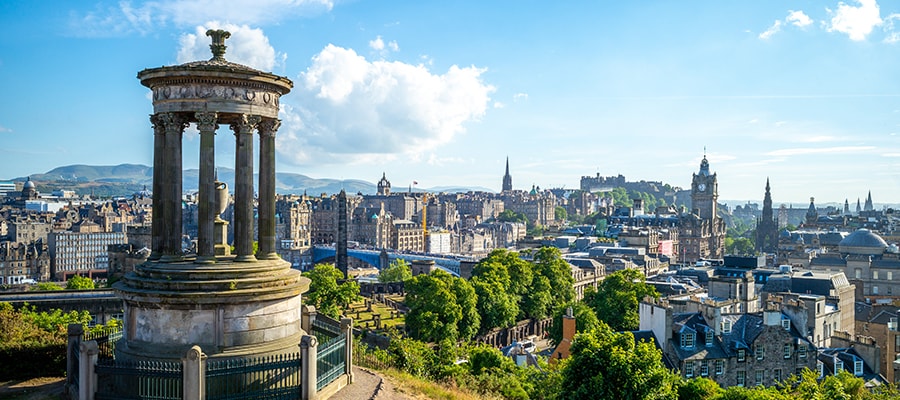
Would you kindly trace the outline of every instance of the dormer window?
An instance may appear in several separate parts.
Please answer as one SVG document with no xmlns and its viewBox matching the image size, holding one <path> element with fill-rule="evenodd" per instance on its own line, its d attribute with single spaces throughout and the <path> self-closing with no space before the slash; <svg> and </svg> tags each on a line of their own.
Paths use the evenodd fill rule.
<svg viewBox="0 0 900 400">
<path fill-rule="evenodd" d="M 723 320 L 722 323 L 722 332 L 725 334 L 730 334 L 732 330 L 732 324 L 730 320 Z"/>
<path fill-rule="evenodd" d="M 705 340 L 706 346 L 712 346 L 713 342 L 714 333 L 711 329 L 707 329 L 705 335 Z"/>
<path fill-rule="evenodd" d="M 837 360 L 834 365 L 834 375 L 838 375 L 839 372 L 844 369 L 844 364 L 842 360 Z"/>
<path fill-rule="evenodd" d="M 746 350 L 744 349 L 738 349 L 737 352 L 737 361 L 740 362 L 744 362 L 746 357 Z"/>
<path fill-rule="evenodd" d="M 784 329 L 789 331 L 790 329 L 790 319 L 782 319 L 781 322 L 782 326 Z"/>
<path fill-rule="evenodd" d="M 863 361 L 861 360 L 858 360 L 854 361 L 854 375 L 857 376 L 861 376 L 863 373 Z"/>
<path fill-rule="evenodd" d="M 694 334 L 690 332 L 683 332 L 681 335 L 681 347 L 685 348 L 689 348 L 694 347 Z"/>
</svg>

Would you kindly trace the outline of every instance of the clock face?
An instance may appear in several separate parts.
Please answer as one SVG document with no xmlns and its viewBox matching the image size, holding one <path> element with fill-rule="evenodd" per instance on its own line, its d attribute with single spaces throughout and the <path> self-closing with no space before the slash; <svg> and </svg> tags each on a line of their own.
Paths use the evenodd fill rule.
<svg viewBox="0 0 900 400">
<path fill-rule="evenodd" d="M 698 185 L 699 192 L 700 191 L 705 191 L 706 187 L 706 185 L 702 183 Z"/>
</svg>

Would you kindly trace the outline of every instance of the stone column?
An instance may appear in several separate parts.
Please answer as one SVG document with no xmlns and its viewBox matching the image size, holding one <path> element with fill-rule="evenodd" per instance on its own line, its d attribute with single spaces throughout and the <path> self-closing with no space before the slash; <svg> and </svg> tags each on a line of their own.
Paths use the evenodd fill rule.
<svg viewBox="0 0 900 400">
<path fill-rule="evenodd" d="M 193 345 L 182 358 L 183 384 L 183 399 L 188 400 L 202 400 L 206 398 L 205 391 L 206 386 L 205 381 L 205 375 L 207 355 L 203 353 L 199 346 Z"/>
<path fill-rule="evenodd" d="M 95 367 L 99 354 L 99 350 L 97 342 L 93 341 L 81 342 L 79 349 L 79 400 L 94 400 L 97 389 L 97 376 L 95 372 Z"/>
<path fill-rule="evenodd" d="M 216 123 L 218 115 L 214 112 L 196 112 L 195 116 L 200 135 L 199 173 L 198 228 L 197 263 L 215 263 L 214 219 L 217 214 L 215 182 L 215 132 L 218 127 Z"/>
<path fill-rule="evenodd" d="M 258 258 L 263 259 L 278 259 L 279 257 L 276 252 L 275 190 L 276 179 L 275 158 L 275 134 L 281 123 L 278 119 L 265 119 L 259 125 L 259 139 L 260 143 L 259 158 L 259 188 L 258 211 Z"/>
<path fill-rule="evenodd" d="M 318 398 L 317 393 L 317 351 L 318 341 L 315 336 L 308 335 L 304 335 L 301 339 L 300 347 L 301 351 L 301 394 L 300 398 L 303 400 L 315 400 Z"/>
<path fill-rule="evenodd" d="M 151 247 L 151 254 L 149 259 L 153 260 L 157 260 L 161 257 L 163 248 L 162 233 L 164 223 L 164 204 L 162 200 L 163 194 L 162 186 L 163 182 L 163 174 L 166 169 L 165 164 L 165 127 L 159 115 L 150 115 L 150 120 L 154 130 L 153 172 L 152 193 Z"/>
<path fill-rule="evenodd" d="M 353 361 L 353 337 L 352 318 L 342 318 L 340 321 L 341 331 L 345 336 L 345 349 L 344 353 L 345 363 L 345 367 L 344 372 L 347 376 L 348 384 L 352 384 L 354 380 L 353 369 L 352 371 Z"/>
<path fill-rule="evenodd" d="M 231 126 L 236 138 L 235 176 L 234 231 L 234 242 L 236 253 L 235 261 L 242 262 L 249 262 L 256 261 L 253 251 L 253 189 L 253 149 L 252 134 L 262 117 L 253 115 L 243 114 Z"/>
<path fill-rule="evenodd" d="M 187 125 L 187 119 L 176 113 L 162 113 L 158 115 L 164 125 L 165 133 L 165 144 L 164 161 L 165 169 L 162 173 L 164 177 L 163 184 L 161 185 L 164 216 L 164 224 L 161 232 L 163 245 L 161 261 L 165 262 L 180 261 L 182 257 L 181 245 L 183 216 L 182 209 L 182 134 Z"/>
</svg>

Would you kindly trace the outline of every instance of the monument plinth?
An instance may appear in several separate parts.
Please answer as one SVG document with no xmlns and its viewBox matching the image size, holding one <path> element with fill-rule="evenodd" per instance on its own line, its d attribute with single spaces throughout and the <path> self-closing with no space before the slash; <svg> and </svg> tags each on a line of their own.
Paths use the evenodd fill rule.
<svg viewBox="0 0 900 400">
<path fill-rule="evenodd" d="M 225 60 L 225 41 L 230 35 L 227 31 L 211 30 L 206 33 L 213 38 L 212 59 L 173 66 L 146 69 L 137 74 L 142 84 L 152 91 L 154 112 L 150 118 L 154 131 L 152 249 L 150 261 L 138 266 L 113 286 L 125 303 L 125 336 L 116 348 L 117 358 L 140 360 L 179 360 L 191 346 L 198 345 L 211 358 L 259 356 L 297 351 L 304 331 L 300 327 L 301 294 L 308 290 L 309 282 L 275 253 L 275 134 L 280 125 L 278 114 L 280 97 L 290 92 L 293 84 L 289 79 Z M 195 123 L 200 133 L 197 254 L 185 254 L 182 247 L 182 138 L 185 127 Z M 225 241 L 226 222 L 218 218 L 228 201 L 227 189 L 215 177 L 215 135 L 221 123 L 229 125 L 235 137 L 234 255 Z M 258 252 L 253 254 L 254 229 L 253 138 L 255 132 L 259 139 Z"/>
</svg>

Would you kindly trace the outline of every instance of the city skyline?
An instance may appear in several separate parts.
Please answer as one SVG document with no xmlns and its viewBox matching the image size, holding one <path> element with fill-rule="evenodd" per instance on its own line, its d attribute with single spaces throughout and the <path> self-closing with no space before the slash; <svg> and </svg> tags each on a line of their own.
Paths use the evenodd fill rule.
<svg viewBox="0 0 900 400">
<path fill-rule="evenodd" d="M 207 28 L 231 30 L 226 59 L 292 78 L 295 89 L 283 99 L 278 144 L 278 170 L 317 178 L 377 180 L 383 170 L 395 187 L 481 186 L 499 191 L 507 156 L 515 189 L 577 187 L 581 176 L 622 174 L 629 180 L 659 181 L 687 188 L 705 153 L 719 178 L 719 199 L 762 199 L 766 178 L 771 180 L 774 203 L 840 203 L 872 194 L 876 203 L 894 203 L 900 199 L 900 141 L 898 133 L 900 82 L 889 75 L 899 67 L 900 5 L 881 1 L 770 1 L 741 4 L 700 3 L 592 4 L 516 3 L 519 7 L 469 2 L 382 5 L 364 1 L 236 1 L 223 8 L 209 1 L 161 1 L 145 2 L 10 2 L 0 5 L 0 87 L 7 88 L 0 114 L 0 179 L 10 179 L 66 165 L 151 164 L 152 130 L 146 116 L 153 111 L 147 90 L 134 77 L 141 69 L 209 59 Z M 216 139 L 218 165 L 233 168 L 234 144 L 224 126 Z M 194 130 L 185 135 L 185 168 L 196 168 L 199 140 Z"/>
</svg>

